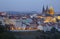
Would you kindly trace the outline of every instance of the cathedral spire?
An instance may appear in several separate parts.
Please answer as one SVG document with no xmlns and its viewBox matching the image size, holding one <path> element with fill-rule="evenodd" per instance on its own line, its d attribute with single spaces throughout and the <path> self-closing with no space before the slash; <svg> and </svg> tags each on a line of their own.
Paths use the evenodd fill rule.
<svg viewBox="0 0 60 39">
<path fill-rule="evenodd" d="M 46 12 L 45 11 L 44 5 L 43 4 L 42 13 Z"/>
<path fill-rule="evenodd" d="M 45 14 L 45 9 L 43 4 L 42 13 L 43 14 Z"/>
<path fill-rule="evenodd" d="M 48 4 L 46 8 L 46 13 L 47 13 L 49 9 L 48 8 Z"/>
</svg>

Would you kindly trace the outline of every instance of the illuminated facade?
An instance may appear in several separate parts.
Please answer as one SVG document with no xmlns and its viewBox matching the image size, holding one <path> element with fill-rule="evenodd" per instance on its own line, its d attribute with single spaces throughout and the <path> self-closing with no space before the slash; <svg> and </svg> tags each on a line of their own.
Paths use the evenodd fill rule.
<svg viewBox="0 0 60 39">
<path fill-rule="evenodd" d="M 49 9 L 49 13 L 50 15 L 54 15 L 54 11 L 53 7 L 50 7 Z"/>
<path fill-rule="evenodd" d="M 56 18 L 54 16 L 54 9 L 55 8 L 51 7 L 49 9 L 47 5 L 46 10 L 44 7 L 43 5 L 42 14 L 44 17 L 44 23 L 49 22 L 56 22 Z M 58 18 L 60 18 L 59 15 Z"/>
</svg>

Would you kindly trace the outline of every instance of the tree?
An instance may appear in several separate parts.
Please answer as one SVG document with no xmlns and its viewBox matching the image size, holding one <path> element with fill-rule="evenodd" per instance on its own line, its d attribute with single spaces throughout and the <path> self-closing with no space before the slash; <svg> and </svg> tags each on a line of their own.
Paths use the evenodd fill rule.
<svg viewBox="0 0 60 39">
<path fill-rule="evenodd" d="M 4 26 L 2 25 L 2 21 L 0 21 L 0 33 L 4 32 Z"/>
</svg>

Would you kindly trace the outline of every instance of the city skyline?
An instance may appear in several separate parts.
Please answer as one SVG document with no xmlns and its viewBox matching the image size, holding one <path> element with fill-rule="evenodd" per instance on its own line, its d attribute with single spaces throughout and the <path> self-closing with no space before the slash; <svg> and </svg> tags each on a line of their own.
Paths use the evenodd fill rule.
<svg viewBox="0 0 60 39">
<path fill-rule="evenodd" d="M 51 5 L 53 7 L 55 12 L 59 12 L 60 10 L 60 4 L 59 6 L 60 0 L 56 1 L 58 0 L 0 0 L 0 11 L 25 11 L 29 12 L 30 11 L 34 11 L 41 12 L 44 4 L 45 8 L 48 4 L 49 8 Z"/>
</svg>

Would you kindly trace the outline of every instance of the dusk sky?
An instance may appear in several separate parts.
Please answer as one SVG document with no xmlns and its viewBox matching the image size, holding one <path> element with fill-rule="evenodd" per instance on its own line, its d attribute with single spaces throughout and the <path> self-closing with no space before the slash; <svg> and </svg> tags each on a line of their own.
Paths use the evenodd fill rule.
<svg viewBox="0 0 60 39">
<path fill-rule="evenodd" d="M 46 8 L 47 4 L 50 8 L 50 6 L 54 7 L 55 12 L 60 12 L 60 0 L 0 0 L 0 11 L 20 11 L 18 12 L 22 11 L 26 12 L 24 11 L 34 11 L 41 12 L 43 4 Z"/>
</svg>

